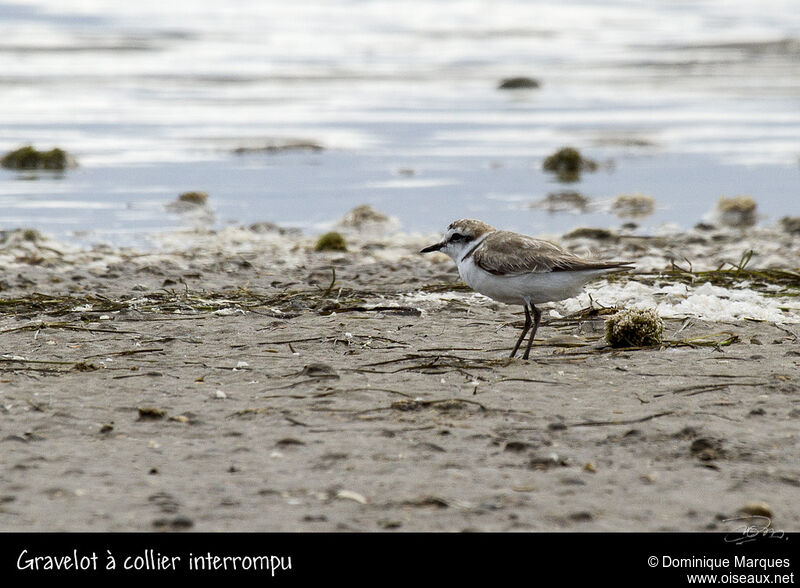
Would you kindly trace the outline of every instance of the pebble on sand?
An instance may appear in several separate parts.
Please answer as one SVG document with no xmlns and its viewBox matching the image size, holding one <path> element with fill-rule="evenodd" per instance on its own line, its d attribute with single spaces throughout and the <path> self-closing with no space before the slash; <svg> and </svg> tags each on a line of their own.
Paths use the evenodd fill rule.
<svg viewBox="0 0 800 588">
<path fill-rule="evenodd" d="M 772 517 L 773 515 L 772 511 L 769 505 L 764 502 L 758 501 L 750 502 L 741 507 L 738 512 L 749 515 L 755 516 Z"/>
</svg>

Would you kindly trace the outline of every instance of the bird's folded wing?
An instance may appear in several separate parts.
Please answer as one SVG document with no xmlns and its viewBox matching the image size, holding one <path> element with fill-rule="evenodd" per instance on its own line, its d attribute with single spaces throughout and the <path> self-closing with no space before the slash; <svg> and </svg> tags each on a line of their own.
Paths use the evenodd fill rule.
<svg viewBox="0 0 800 588">
<path fill-rule="evenodd" d="M 554 243 L 506 231 L 497 231 L 484 240 L 472 255 L 475 265 L 492 274 L 510 276 L 534 273 L 611 269 L 623 266 L 628 262 L 593 260 L 581 258 L 566 251 Z"/>
</svg>

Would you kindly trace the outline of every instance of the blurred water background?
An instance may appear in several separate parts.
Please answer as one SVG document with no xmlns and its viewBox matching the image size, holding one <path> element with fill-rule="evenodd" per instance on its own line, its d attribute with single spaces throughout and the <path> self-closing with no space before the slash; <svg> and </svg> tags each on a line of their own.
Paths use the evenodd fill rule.
<svg viewBox="0 0 800 588">
<path fill-rule="evenodd" d="M 69 241 L 145 244 L 149 235 L 187 222 L 164 208 L 183 191 L 207 191 L 215 227 L 269 221 L 314 233 L 365 202 L 399 219 L 404 231 L 437 232 L 455 218 L 472 217 L 529 234 L 558 233 L 579 226 L 616 226 L 624 222 L 605 206 L 620 193 L 644 193 L 656 199 L 655 212 L 637 220 L 641 231 L 690 227 L 702 219 L 720 196 L 750 195 L 757 201 L 760 223 L 800 213 L 800 11 L 796 0 L 611 0 L 607 1 L 439 0 L 158 1 L 116 2 L 97 0 L 0 0 L 0 153 L 31 143 L 42 150 L 58 146 L 75 155 L 80 166 L 64 173 L 0 171 L 0 228 L 33 227 Z M 599 163 L 599 169 L 566 184 L 541 169 L 545 156 L 568 144 Z M 531 204 L 562 191 L 576 191 L 596 205 L 582 211 L 551 212 Z M 501 80 L 522 75 L 539 81 L 539 88 L 498 90 Z"/>
</svg>

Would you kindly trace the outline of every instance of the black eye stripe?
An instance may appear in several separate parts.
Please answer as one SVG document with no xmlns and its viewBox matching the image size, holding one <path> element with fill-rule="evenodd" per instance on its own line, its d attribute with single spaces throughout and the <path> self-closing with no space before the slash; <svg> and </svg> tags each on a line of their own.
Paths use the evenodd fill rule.
<svg viewBox="0 0 800 588">
<path fill-rule="evenodd" d="M 460 241 L 466 238 L 465 237 L 465 236 L 459 233 L 453 233 L 455 234 L 451 235 L 450 240 L 451 242 L 456 241 Z"/>
</svg>

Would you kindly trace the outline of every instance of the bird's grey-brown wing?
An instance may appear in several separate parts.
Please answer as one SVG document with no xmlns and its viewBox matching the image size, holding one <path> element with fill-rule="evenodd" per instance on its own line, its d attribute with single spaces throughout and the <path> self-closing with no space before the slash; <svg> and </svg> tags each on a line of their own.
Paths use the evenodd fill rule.
<svg viewBox="0 0 800 588">
<path fill-rule="evenodd" d="M 624 266 L 629 262 L 593 260 L 581 258 L 548 241 L 541 240 L 507 231 L 497 231 L 488 236 L 472 253 L 474 264 L 491 274 L 512 276 L 530 273 L 544 273 L 548 272 L 611 269 Z"/>
</svg>

